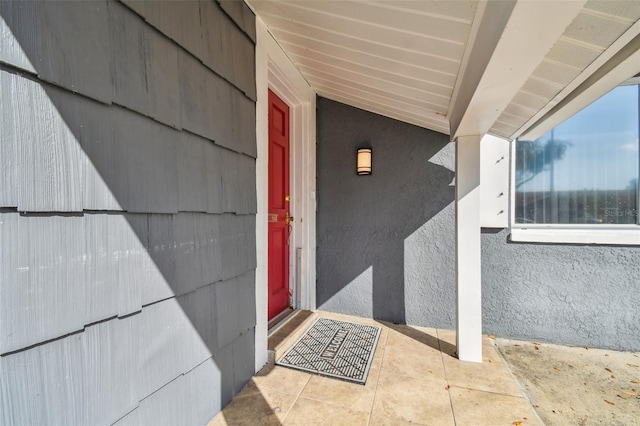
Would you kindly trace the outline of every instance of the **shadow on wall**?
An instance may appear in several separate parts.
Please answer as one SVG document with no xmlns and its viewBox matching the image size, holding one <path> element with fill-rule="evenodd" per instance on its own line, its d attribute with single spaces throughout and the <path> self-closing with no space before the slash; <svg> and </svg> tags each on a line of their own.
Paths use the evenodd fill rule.
<svg viewBox="0 0 640 426">
<path fill-rule="evenodd" d="M 0 389 L 2 400 L 0 424 L 112 424 L 119 419 L 126 424 L 204 424 L 241 389 L 254 373 L 255 281 L 255 74 L 252 70 L 255 27 L 244 2 L 181 2 L 134 3 L 135 11 L 114 0 L 88 3 L 0 2 L 0 117 L 2 124 L 0 151 Z M 235 47 L 218 53 L 222 35 Z M 210 26 L 181 24 L 202 21 Z M 225 32 L 206 33 L 213 27 Z"/>
<path fill-rule="evenodd" d="M 406 298 L 406 240 L 451 204 L 455 195 L 453 171 L 430 160 L 449 144 L 448 136 L 384 117 L 329 100 L 320 98 L 318 102 L 318 160 L 317 275 L 317 308 L 369 317 L 403 324 L 408 317 Z M 372 176 L 356 176 L 356 148 L 369 145 L 373 150 Z M 451 221 L 446 226 L 427 234 L 426 244 L 443 244 L 445 239 L 452 248 L 454 235 Z M 452 262 L 452 258 L 442 255 L 441 262 Z M 427 299 L 418 303 L 438 303 Z M 444 286 L 444 283 L 431 283 L 435 286 Z"/>
</svg>

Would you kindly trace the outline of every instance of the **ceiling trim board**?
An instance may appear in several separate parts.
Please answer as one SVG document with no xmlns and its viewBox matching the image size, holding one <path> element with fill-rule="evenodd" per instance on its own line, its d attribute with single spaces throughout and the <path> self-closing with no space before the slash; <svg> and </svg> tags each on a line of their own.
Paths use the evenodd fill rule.
<svg viewBox="0 0 640 426">
<path fill-rule="evenodd" d="M 422 108 L 415 105 L 405 103 L 382 97 L 382 101 L 376 101 L 374 97 L 366 98 L 359 95 L 354 91 L 339 89 L 321 84 L 316 83 L 315 87 L 320 91 L 336 93 L 345 93 L 358 99 L 376 104 L 389 106 L 391 108 L 411 114 L 415 114 L 426 119 L 431 118 L 440 121 L 445 119 L 444 115 L 436 113 L 428 109 Z"/>
<path fill-rule="evenodd" d="M 338 68 L 343 73 L 330 72 L 337 68 L 329 64 L 322 63 L 315 61 L 305 61 L 308 63 L 303 63 L 300 61 L 294 61 L 297 67 L 301 70 L 303 74 L 309 73 L 310 75 L 315 70 L 330 76 L 343 79 L 344 81 L 359 82 L 365 85 L 369 85 L 383 88 L 387 91 L 401 91 L 409 96 L 414 93 L 419 93 L 432 99 L 434 105 L 439 105 L 446 109 L 447 102 L 449 98 L 441 95 L 437 95 L 427 91 L 399 83 L 365 75 L 355 72 Z M 316 64 L 310 64 L 307 62 L 313 62 Z"/>
<path fill-rule="evenodd" d="M 373 55 L 368 53 L 326 43 L 316 40 L 308 39 L 309 45 L 304 45 L 305 40 L 301 40 L 302 36 L 289 36 L 285 38 L 281 38 L 281 44 L 285 44 L 293 47 L 297 49 L 311 52 L 334 59 L 350 63 L 359 66 L 383 72 L 388 72 L 383 68 L 376 66 L 370 64 L 383 64 L 388 68 L 399 68 L 403 67 L 411 69 L 410 75 L 418 75 L 425 76 L 421 78 L 413 77 L 414 78 L 431 83 L 437 86 L 441 86 L 452 88 L 455 82 L 455 75 L 430 69 L 392 58 L 386 58 L 381 56 Z"/>
<path fill-rule="evenodd" d="M 485 134 L 490 128 L 547 54 L 584 6 L 586 0 L 567 2 L 488 2 L 483 15 L 481 25 L 473 47 L 454 109 L 449 116 L 454 139 L 460 136 Z M 545 22 L 544 27 L 540 27 L 539 22 Z M 480 72 L 474 74 L 473 69 Z"/>
<path fill-rule="evenodd" d="M 432 39 L 441 42 L 463 46 L 468 36 L 469 24 L 448 20 L 444 25 L 440 24 L 442 17 L 436 18 L 425 15 L 412 22 L 411 18 L 418 16 L 411 13 L 401 12 L 396 9 L 387 9 L 388 14 L 379 14 L 379 9 L 384 8 L 377 4 L 369 2 L 354 2 L 342 0 L 334 2 L 330 10 L 327 8 L 311 7 L 315 5 L 323 5 L 323 1 L 316 2 L 308 1 L 286 3 L 286 7 L 303 10 L 311 14 L 323 15 L 338 21 L 342 20 L 357 24 L 360 24 L 377 29 L 400 33 L 415 37 L 420 37 Z M 439 26 L 439 31 L 451 32 L 451 37 L 446 37 L 436 34 L 431 34 L 423 31 L 431 31 Z M 402 26 L 388 24 L 390 23 L 401 23 Z M 400 12 L 396 16 L 392 12 Z M 459 39 L 451 38 L 458 37 Z"/>
<path fill-rule="evenodd" d="M 380 91 L 368 86 L 362 86 L 355 83 L 348 85 L 325 79 L 321 77 L 313 76 L 308 74 L 307 78 L 310 83 L 315 86 L 320 85 L 327 87 L 335 86 L 341 90 L 347 91 L 351 89 L 374 96 L 385 98 L 394 101 L 404 103 L 410 105 L 417 105 L 422 108 L 428 110 L 437 115 L 444 117 L 446 116 L 445 112 L 443 108 L 432 104 L 417 98 L 411 98 L 400 95 L 394 92 L 388 92 Z M 441 109 L 438 111 L 434 111 L 434 107 Z"/>
<path fill-rule="evenodd" d="M 415 116 L 415 117 L 399 114 L 392 115 L 388 113 L 388 108 L 364 102 L 354 101 L 339 95 L 332 93 L 319 91 L 318 94 L 323 97 L 343 103 L 347 105 L 353 106 L 363 110 L 387 117 L 391 119 L 404 121 L 424 128 L 442 133 L 447 134 L 448 124 L 446 121 L 439 123 L 430 122 L 423 119 L 424 117 Z"/>
<path fill-rule="evenodd" d="M 449 57 L 427 52 L 425 44 L 420 44 L 418 48 L 411 48 L 402 43 L 391 44 L 389 41 L 392 37 L 386 36 L 382 37 L 378 34 L 367 34 L 371 37 L 365 37 L 354 34 L 348 34 L 334 29 L 312 24 L 308 22 L 302 22 L 295 20 L 289 20 L 283 19 L 281 15 L 274 14 L 267 11 L 261 11 L 260 14 L 274 29 L 287 31 L 286 27 L 304 27 L 311 28 L 317 31 L 330 33 L 334 35 L 347 39 L 357 40 L 375 45 L 384 46 L 394 49 L 402 50 L 420 55 L 443 60 L 448 61 L 458 62 L 455 55 Z M 442 50 L 450 53 L 452 49 L 443 49 L 439 47 L 438 50 Z M 440 46 L 442 45 L 434 40 L 434 46 Z M 301 29 L 300 33 L 307 33 Z M 293 30 L 287 30 L 290 32 Z"/>
<path fill-rule="evenodd" d="M 398 1 L 388 2 L 372 0 L 353 0 L 354 2 L 363 3 L 372 3 L 387 9 L 397 10 L 414 14 L 450 20 L 461 23 L 471 25 L 475 13 L 472 13 L 469 18 L 455 18 L 451 16 L 440 13 L 426 12 L 420 9 L 416 8 L 401 7 L 397 4 L 405 4 L 420 5 L 420 2 L 415 2 L 411 1 L 403 2 Z M 468 7 L 475 10 L 475 2 L 471 1 L 467 1 Z M 456 0 L 456 5 L 464 4 L 465 2 L 460 0 Z"/>
<path fill-rule="evenodd" d="M 297 48 L 288 48 L 289 55 L 298 63 L 305 64 L 309 62 L 317 64 L 329 64 L 332 68 L 352 74 L 362 75 L 367 77 L 400 85 L 427 93 L 431 95 L 443 98 L 449 100 L 453 88 L 442 85 L 437 85 L 425 80 L 421 80 L 405 74 L 374 70 L 368 67 L 354 64 L 343 64 L 341 60 L 332 60 L 326 61 L 319 57 L 303 56 Z M 292 46 L 286 43 L 281 43 L 285 46 Z M 353 66 L 353 68 L 347 68 L 344 66 Z M 325 57 L 326 55 L 317 55 Z M 375 73 L 370 71 L 376 71 Z"/>
</svg>

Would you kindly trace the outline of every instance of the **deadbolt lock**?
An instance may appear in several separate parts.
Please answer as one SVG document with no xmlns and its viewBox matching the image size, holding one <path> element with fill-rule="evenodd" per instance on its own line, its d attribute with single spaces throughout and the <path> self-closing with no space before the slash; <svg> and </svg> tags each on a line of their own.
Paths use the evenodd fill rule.
<svg viewBox="0 0 640 426">
<path fill-rule="evenodd" d="M 286 195 L 285 197 L 285 201 L 288 202 L 290 201 L 290 195 Z"/>
</svg>

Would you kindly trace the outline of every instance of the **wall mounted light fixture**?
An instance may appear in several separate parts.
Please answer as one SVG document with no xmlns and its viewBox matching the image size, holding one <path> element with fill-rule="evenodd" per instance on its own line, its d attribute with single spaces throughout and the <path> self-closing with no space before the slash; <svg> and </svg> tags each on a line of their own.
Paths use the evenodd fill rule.
<svg viewBox="0 0 640 426">
<path fill-rule="evenodd" d="M 357 150 L 357 175 L 371 175 L 372 171 L 372 149 L 368 148 L 361 148 Z"/>
</svg>

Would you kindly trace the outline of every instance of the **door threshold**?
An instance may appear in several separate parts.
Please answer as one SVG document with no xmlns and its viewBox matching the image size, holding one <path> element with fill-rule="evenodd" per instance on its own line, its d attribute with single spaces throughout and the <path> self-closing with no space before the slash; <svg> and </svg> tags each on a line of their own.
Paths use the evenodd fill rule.
<svg viewBox="0 0 640 426">
<path fill-rule="evenodd" d="M 275 333 L 294 317 L 295 317 L 298 312 L 300 312 L 300 309 L 288 308 L 280 314 L 275 317 L 269 321 L 268 326 L 268 337 L 272 336 Z"/>
<path fill-rule="evenodd" d="M 301 309 L 297 309 L 277 324 L 273 331 L 269 333 L 267 348 L 270 363 L 274 364 L 277 358 L 283 355 L 285 350 L 306 331 L 307 328 L 316 316 L 312 311 Z"/>
</svg>

